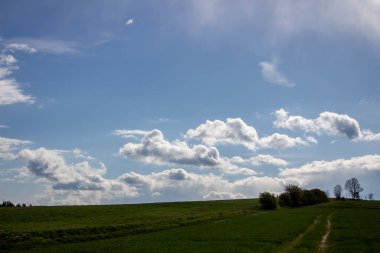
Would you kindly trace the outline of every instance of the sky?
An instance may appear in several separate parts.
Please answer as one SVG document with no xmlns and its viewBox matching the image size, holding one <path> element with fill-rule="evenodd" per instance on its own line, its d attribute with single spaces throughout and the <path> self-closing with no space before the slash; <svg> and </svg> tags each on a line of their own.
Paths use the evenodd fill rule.
<svg viewBox="0 0 380 253">
<path fill-rule="evenodd" d="M 380 0 L 259 1 L 195 0 L 184 1 L 122 0 L 69 1 L 43 0 L 2 0 L 0 4 L 0 199 L 43 205 L 105 204 L 247 198 L 258 197 L 260 192 L 281 193 L 286 184 L 296 184 L 307 189 L 320 188 L 333 196 L 333 187 L 351 178 L 357 178 L 364 190 L 361 194 L 364 199 L 371 192 L 377 200 L 380 196 L 380 37 Z"/>
</svg>

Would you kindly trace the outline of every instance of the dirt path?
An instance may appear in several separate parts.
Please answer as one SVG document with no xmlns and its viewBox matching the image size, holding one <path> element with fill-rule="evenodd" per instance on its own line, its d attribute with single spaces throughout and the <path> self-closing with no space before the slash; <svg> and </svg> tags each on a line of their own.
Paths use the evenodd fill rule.
<svg viewBox="0 0 380 253">
<path fill-rule="evenodd" d="M 319 249 L 318 252 L 325 252 L 327 245 L 327 240 L 329 235 L 331 231 L 331 218 L 332 214 L 330 214 L 327 219 L 327 223 L 326 230 L 325 234 L 322 237 L 319 245 Z"/>
<path fill-rule="evenodd" d="M 322 215 L 319 215 L 310 226 L 308 226 L 306 230 L 302 233 L 300 234 L 294 239 L 289 243 L 286 245 L 279 251 L 277 252 L 284 253 L 288 252 L 290 251 L 298 245 L 301 241 L 304 236 L 312 230 L 313 230 L 315 226 L 318 222 L 321 216 Z"/>
</svg>

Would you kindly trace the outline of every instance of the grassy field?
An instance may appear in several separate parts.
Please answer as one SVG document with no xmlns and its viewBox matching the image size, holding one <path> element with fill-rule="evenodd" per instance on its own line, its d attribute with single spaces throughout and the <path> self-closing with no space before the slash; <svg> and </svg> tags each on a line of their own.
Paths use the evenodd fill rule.
<svg viewBox="0 0 380 253">
<path fill-rule="evenodd" d="M 350 201 L 334 202 L 308 207 L 292 209 L 284 208 L 273 211 L 260 210 L 257 200 L 236 200 L 229 201 L 195 202 L 130 205 L 67 207 L 40 207 L 21 209 L 0 209 L 0 241 L 3 249 L 22 252 L 24 248 L 28 247 L 25 252 L 189 252 L 356 252 L 380 252 L 380 201 Z M 325 235 L 326 242 L 320 242 Z M 329 221 L 330 227 L 326 226 Z"/>
</svg>

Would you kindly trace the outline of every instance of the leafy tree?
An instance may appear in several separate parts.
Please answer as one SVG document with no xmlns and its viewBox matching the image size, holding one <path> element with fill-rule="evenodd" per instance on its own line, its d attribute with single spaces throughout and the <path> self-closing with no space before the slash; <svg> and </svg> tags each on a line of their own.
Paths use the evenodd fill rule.
<svg viewBox="0 0 380 253">
<path fill-rule="evenodd" d="M 302 199 L 303 191 L 299 186 L 290 184 L 285 186 L 285 192 L 289 194 L 289 207 L 297 207 L 302 205 Z"/>
<path fill-rule="evenodd" d="M 271 210 L 276 208 L 277 206 L 277 200 L 274 194 L 272 194 L 268 192 L 262 192 L 264 193 L 260 193 L 259 200 L 259 201 L 263 207 L 263 209 L 267 210 Z"/>
<path fill-rule="evenodd" d="M 369 200 L 373 200 L 374 198 L 374 194 L 372 193 L 370 193 L 368 197 Z"/>
<path fill-rule="evenodd" d="M 357 178 L 351 178 L 346 181 L 345 188 L 349 193 L 351 195 L 352 199 L 360 199 L 360 197 L 359 193 L 363 191 L 363 188 L 361 187 L 359 182 Z"/>
<path fill-rule="evenodd" d="M 14 207 L 14 204 L 10 201 L 3 201 L 2 205 L 0 206 L 5 207 Z"/>
<path fill-rule="evenodd" d="M 337 184 L 334 188 L 334 194 L 336 198 L 336 199 L 340 200 L 341 198 L 343 189 L 342 189 L 341 185 L 338 184 L 338 186 Z"/>
<path fill-rule="evenodd" d="M 290 202 L 290 196 L 289 194 L 284 192 L 285 193 L 281 193 L 278 198 L 278 202 L 280 207 L 282 207 L 289 206 Z"/>
</svg>

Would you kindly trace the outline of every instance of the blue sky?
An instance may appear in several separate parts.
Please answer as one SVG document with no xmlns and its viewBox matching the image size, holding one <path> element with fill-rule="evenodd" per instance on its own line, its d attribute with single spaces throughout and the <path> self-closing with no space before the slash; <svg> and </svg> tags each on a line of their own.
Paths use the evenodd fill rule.
<svg viewBox="0 0 380 253">
<path fill-rule="evenodd" d="M 221 0 L 163 1 L 78 1 L 74 3 L 59 1 L 5 1 L 0 2 L 0 199 L 49 205 L 64 204 L 130 203 L 141 202 L 256 197 L 261 191 L 281 192 L 284 184 L 295 183 L 307 188 L 318 187 L 331 192 L 336 183 L 343 185 L 348 178 L 357 177 L 364 188 L 363 196 L 373 193 L 378 199 L 380 172 L 380 71 L 380 1 L 316 1 L 305 3 L 298 1 L 225 1 Z"/>
</svg>

